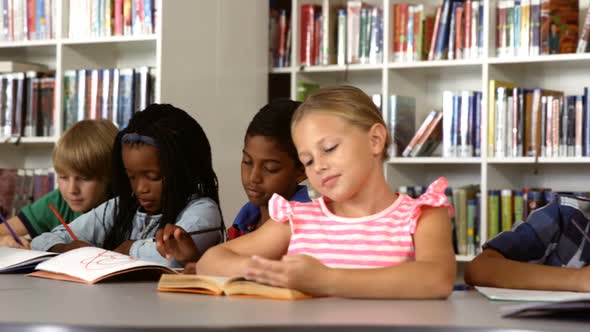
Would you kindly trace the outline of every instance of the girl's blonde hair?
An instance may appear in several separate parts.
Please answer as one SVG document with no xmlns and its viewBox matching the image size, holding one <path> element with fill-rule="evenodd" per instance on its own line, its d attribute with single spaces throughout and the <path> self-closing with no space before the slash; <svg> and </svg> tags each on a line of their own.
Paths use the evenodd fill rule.
<svg viewBox="0 0 590 332">
<path fill-rule="evenodd" d="M 319 112 L 331 114 L 338 116 L 348 121 L 352 124 L 368 132 L 374 124 L 380 124 L 387 128 L 380 111 L 368 95 L 358 88 L 351 86 L 335 86 L 322 88 L 311 94 L 297 110 L 292 117 L 291 126 L 291 132 L 296 124 L 307 114 L 315 112 Z M 384 160 L 388 158 L 388 149 L 392 139 L 387 129 L 386 140 L 382 155 Z"/>
<path fill-rule="evenodd" d="M 87 178 L 105 180 L 110 183 L 112 171 L 112 153 L 115 138 L 118 132 L 117 128 L 110 120 L 84 120 L 75 124 L 66 131 L 59 139 L 53 151 L 52 156 L 54 167 L 58 174 L 67 174 L 76 173 Z"/>
</svg>

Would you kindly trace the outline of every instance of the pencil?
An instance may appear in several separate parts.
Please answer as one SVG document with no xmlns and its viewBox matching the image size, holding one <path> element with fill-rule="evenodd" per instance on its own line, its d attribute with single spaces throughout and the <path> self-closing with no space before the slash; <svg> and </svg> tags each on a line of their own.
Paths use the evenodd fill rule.
<svg viewBox="0 0 590 332">
<path fill-rule="evenodd" d="M 24 245 L 20 239 L 14 231 L 9 224 L 2 215 L 0 212 L 0 219 L 2 222 L 6 227 L 9 232 L 14 239 L 19 245 L 24 246 Z"/>
<path fill-rule="evenodd" d="M 190 232 L 187 233 L 187 235 L 191 236 L 204 233 L 215 231 L 221 231 L 222 229 L 222 227 L 218 226 L 216 227 L 208 228 Z M 147 239 L 148 242 L 156 242 L 156 240 L 154 236 L 153 238 Z"/>
<path fill-rule="evenodd" d="M 78 239 L 66 222 L 64 221 L 62 217 L 58 212 L 55 207 L 51 204 L 50 203 L 49 207 L 56 216 L 61 223 L 70 235 L 71 236 L 73 240 L 77 241 Z"/>
<path fill-rule="evenodd" d="M 586 240 L 590 242 L 590 237 L 582 228 L 574 219 L 571 219 L 571 221 L 576 228 L 580 231 Z"/>
</svg>

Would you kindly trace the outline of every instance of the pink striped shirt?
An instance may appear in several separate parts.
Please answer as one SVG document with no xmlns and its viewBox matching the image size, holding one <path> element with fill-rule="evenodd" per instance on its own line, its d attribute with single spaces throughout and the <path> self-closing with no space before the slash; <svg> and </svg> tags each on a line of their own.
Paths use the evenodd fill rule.
<svg viewBox="0 0 590 332">
<path fill-rule="evenodd" d="M 281 223 L 289 221 L 291 228 L 291 237 L 287 254 L 306 254 L 314 257 L 327 266 L 341 268 L 375 268 L 395 265 L 416 259 L 412 235 L 414 234 L 421 212 L 421 206 L 447 206 L 445 192 L 448 182 L 443 176 L 430 185 L 424 194 L 417 199 L 401 194 L 395 202 L 383 211 L 370 216 L 358 218 L 346 218 L 335 215 L 327 208 L 323 196 L 308 203 L 290 202 L 275 193 L 269 202 L 269 212 L 272 219 Z"/>
</svg>

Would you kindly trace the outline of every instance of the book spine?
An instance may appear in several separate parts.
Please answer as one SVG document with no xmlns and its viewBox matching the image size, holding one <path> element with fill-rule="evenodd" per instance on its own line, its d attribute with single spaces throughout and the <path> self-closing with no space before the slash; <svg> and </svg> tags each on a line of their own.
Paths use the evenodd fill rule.
<svg viewBox="0 0 590 332">
<path fill-rule="evenodd" d="M 463 21 L 463 15 L 464 11 L 463 6 L 456 7 L 455 16 L 455 44 L 454 59 L 464 59 L 463 53 L 464 45 L 463 47 L 464 40 Z"/>
<path fill-rule="evenodd" d="M 529 56 L 530 34 L 530 7 L 531 0 L 521 0 L 521 12 L 520 39 L 519 56 Z"/>
<path fill-rule="evenodd" d="M 34 90 L 34 81 L 37 76 L 37 73 L 33 71 L 26 73 L 26 88 L 25 95 L 26 103 L 25 112 L 24 131 L 23 135 L 28 137 L 35 136 L 36 132 L 36 120 L 37 116 L 36 111 L 37 111 L 35 95 Z"/>
<path fill-rule="evenodd" d="M 514 215 L 513 222 L 516 224 L 523 222 L 524 222 L 523 199 L 523 195 L 522 191 L 514 191 L 514 207 L 513 212 L 514 210 Z"/>
<path fill-rule="evenodd" d="M 468 199 L 467 202 L 467 238 L 466 245 L 467 243 L 466 255 L 476 255 L 475 244 L 475 227 L 476 209 L 477 203 L 476 199 Z"/>
<path fill-rule="evenodd" d="M 431 61 L 435 60 L 435 53 L 439 32 L 439 28 L 441 16 L 442 6 L 438 6 L 436 10 L 435 18 L 433 28 L 433 32 L 430 46 L 428 56 L 428 60 Z"/>
<path fill-rule="evenodd" d="M 473 147 L 474 151 L 473 155 L 476 157 L 481 157 L 481 124 L 482 110 L 481 106 L 482 100 L 482 92 L 474 92 L 474 119 L 472 127 L 473 129 Z"/>
<path fill-rule="evenodd" d="M 578 42 L 576 53 L 584 53 L 587 51 L 589 39 L 590 39 L 590 7 L 589 7 L 586 13 L 586 14 Z"/>
<path fill-rule="evenodd" d="M 471 51 L 473 42 L 472 39 L 472 32 L 471 34 L 472 26 L 472 0 L 466 0 L 464 3 L 464 20 L 465 26 L 463 30 L 465 34 L 464 53 L 464 58 L 468 59 L 471 58 Z"/>
<path fill-rule="evenodd" d="M 360 17 L 362 5 L 362 1 L 348 1 L 347 4 L 347 60 L 348 64 L 355 64 L 359 63 L 360 26 Z"/>
<path fill-rule="evenodd" d="M 542 0 L 540 5 L 541 9 L 540 14 L 540 54 L 550 54 L 549 43 L 550 28 L 551 24 L 550 13 L 550 9 L 549 5 L 551 0 Z"/>
<path fill-rule="evenodd" d="M 553 157 L 553 121 L 554 123 L 553 116 L 553 96 L 546 96 L 546 103 L 547 110 L 546 113 L 546 136 L 544 144 L 545 148 L 545 156 L 549 157 Z"/>
<path fill-rule="evenodd" d="M 547 130 L 546 132 L 547 127 L 546 123 L 547 115 L 547 97 L 542 95 L 541 100 L 541 130 L 540 151 L 540 156 L 544 157 L 547 156 L 546 145 L 543 143 L 547 141 L 546 140 Z"/>
<path fill-rule="evenodd" d="M 536 55 L 540 55 L 540 23 L 541 17 L 540 0 L 531 0 L 530 11 L 530 55 L 534 56 Z"/>
<path fill-rule="evenodd" d="M 439 23 L 438 28 L 438 32 L 436 40 L 436 44 L 434 54 L 434 60 L 441 60 L 447 58 L 448 48 L 449 28 L 450 18 L 451 4 L 451 0 L 443 0 Z"/>
<path fill-rule="evenodd" d="M 346 64 L 346 46 L 347 34 L 346 30 L 347 24 L 347 15 L 345 9 L 338 9 L 337 38 L 337 64 L 342 65 Z"/>
<path fill-rule="evenodd" d="M 590 98 L 590 87 L 584 87 L 584 98 L 583 121 L 583 156 L 590 156 Z"/>
<path fill-rule="evenodd" d="M 583 157 L 582 144 L 582 137 L 583 115 L 583 96 L 576 96 L 575 109 L 575 137 L 574 142 L 575 140 L 574 157 Z"/>
<path fill-rule="evenodd" d="M 489 226 L 488 231 L 488 239 L 492 239 L 499 233 L 500 225 L 500 219 L 499 215 L 500 207 L 500 196 L 498 191 L 494 190 L 490 190 L 488 193 L 488 222 Z"/>
<path fill-rule="evenodd" d="M 414 30 L 413 32 L 414 24 L 414 12 L 415 6 L 408 6 L 408 11 L 406 29 L 405 31 L 406 35 L 405 42 L 406 48 L 404 52 L 405 56 L 405 61 L 409 62 L 413 61 L 414 47 Z"/>
<path fill-rule="evenodd" d="M 422 28 L 423 30 L 423 25 L 424 5 L 416 5 L 414 7 L 414 11 L 413 24 L 414 22 L 413 31 L 414 34 L 413 39 L 413 52 L 412 61 L 419 61 L 421 58 L 423 41 L 422 40 L 423 33 Z"/>
<path fill-rule="evenodd" d="M 552 146 L 553 157 L 559 156 L 560 131 L 560 125 L 559 127 L 560 117 L 560 111 L 562 103 L 561 98 L 553 98 L 553 126 L 552 124 L 553 131 L 552 140 L 553 148 Z"/>
<path fill-rule="evenodd" d="M 473 58 L 478 58 L 479 54 L 479 36 L 478 29 L 480 17 L 479 12 L 480 6 L 478 1 L 472 1 L 472 11 L 471 36 L 472 34 L 471 41 L 471 51 L 470 58 L 475 59 Z"/>
</svg>

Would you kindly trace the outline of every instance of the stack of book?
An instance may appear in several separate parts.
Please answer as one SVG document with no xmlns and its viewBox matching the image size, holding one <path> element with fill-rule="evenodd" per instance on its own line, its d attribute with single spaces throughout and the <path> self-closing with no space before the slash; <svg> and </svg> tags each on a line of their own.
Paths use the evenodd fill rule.
<svg viewBox="0 0 590 332">
<path fill-rule="evenodd" d="M 133 113 L 144 109 L 154 101 L 154 76 L 150 68 L 145 66 L 136 68 L 110 69 L 85 69 L 65 71 L 63 80 L 64 92 L 64 125 L 66 129 L 78 121 L 86 119 L 110 119 L 122 129 L 126 126 Z"/>
<path fill-rule="evenodd" d="M 300 63 L 304 66 L 310 66 L 336 64 L 342 65 L 347 64 L 380 64 L 383 60 L 383 8 L 369 6 L 361 1 L 352 0 L 346 1 L 346 8 L 340 8 L 330 5 L 329 1 L 325 0 L 322 6 L 311 4 L 302 4 L 300 15 Z"/>
<path fill-rule="evenodd" d="M 68 8 L 69 16 L 69 38 L 76 38 L 139 35 L 153 34 L 155 31 L 155 23 L 157 19 L 157 8 L 154 6 L 159 2 L 154 0 L 116 0 L 112 1 L 98 0 L 70 0 Z"/>
<path fill-rule="evenodd" d="M 44 195 L 55 189 L 55 175 L 50 169 L 0 169 L 0 183 L 3 183 L 0 187 L 0 212 L 4 216 L 12 216 L 17 214 L 24 206 L 33 202 L 39 199 Z"/>
<path fill-rule="evenodd" d="M 512 157 L 529 156 L 552 157 L 575 157 L 590 156 L 590 106 L 588 99 L 590 92 L 589 87 L 584 87 L 584 95 L 565 96 L 562 91 L 555 91 L 538 88 L 532 89 L 521 88 L 512 83 L 492 80 L 489 86 L 488 129 L 488 155 L 496 157 Z"/>
<path fill-rule="evenodd" d="M 10 137 L 55 136 L 54 120 L 54 102 L 55 76 L 53 72 L 49 72 L 46 66 L 39 64 L 22 63 L 9 61 L 0 62 L 0 109 L 0 139 Z"/>
<path fill-rule="evenodd" d="M 56 12 L 58 0 L 11 0 L 9 1 L 0 1 L 0 41 L 45 40 L 55 38 L 56 27 L 57 23 L 55 18 L 57 17 Z"/>
<path fill-rule="evenodd" d="M 483 53 L 483 22 L 484 12 L 483 1 L 471 0 L 461 1 L 443 0 L 441 5 L 436 7 L 434 15 L 426 15 L 430 8 L 423 4 L 394 3 L 392 10 L 392 22 L 393 32 L 392 53 L 394 62 L 407 62 L 423 60 L 466 59 L 473 59 L 480 58 Z"/>
<path fill-rule="evenodd" d="M 496 41 L 497 55 L 501 57 L 508 56 L 524 56 L 545 54 L 572 53 L 576 52 L 578 37 L 578 25 L 579 15 L 578 0 L 501 0 L 497 2 L 496 17 L 497 28 Z"/>
<path fill-rule="evenodd" d="M 286 9 L 277 9 L 271 8 L 269 20 L 269 28 L 270 62 L 271 60 L 270 66 L 276 68 L 289 67 L 291 63 L 290 59 L 292 38 L 291 19 Z"/>
</svg>

